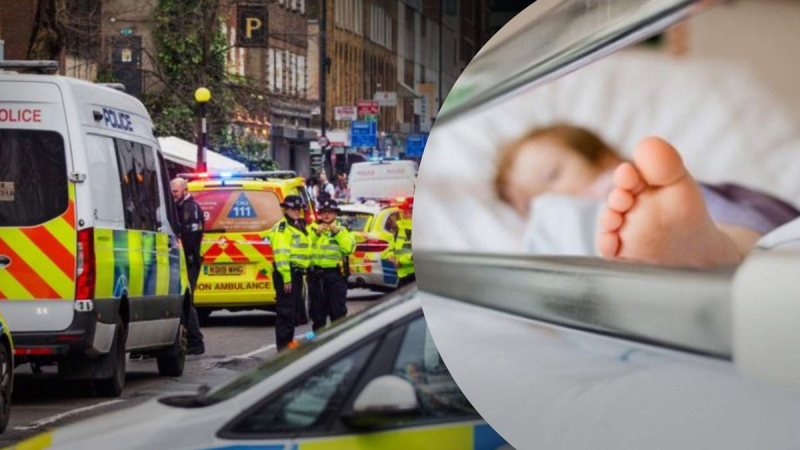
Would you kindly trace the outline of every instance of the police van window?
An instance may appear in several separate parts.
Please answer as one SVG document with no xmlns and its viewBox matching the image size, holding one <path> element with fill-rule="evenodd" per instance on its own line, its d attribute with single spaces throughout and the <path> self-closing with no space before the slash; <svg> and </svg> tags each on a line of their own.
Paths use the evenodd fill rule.
<svg viewBox="0 0 800 450">
<path fill-rule="evenodd" d="M 162 199 L 162 205 L 165 206 L 166 217 L 170 225 L 171 230 L 175 233 L 179 232 L 176 207 L 172 196 L 169 176 L 166 167 L 166 163 L 161 152 L 159 150 L 157 154 L 158 158 L 160 175 L 161 175 Z"/>
<path fill-rule="evenodd" d="M 155 164 L 151 147 L 121 139 L 115 139 L 126 227 L 127 229 L 157 231 L 157 217 L 158 197 L 157 180 L 155 176 Z"/>
<path fill-rule="evenodd" d="M 431 422 L 437 422 L 478 418 L 478 414 L 461 391 L 450 374 L 434 344 L 424 318 L 419 318 L 408 325 L 399 351 L 395 361 L 392 373 L 409 381 L 415 389 L 420 406 L 420 413 L 414 418 L 404 422 L 403 426 L 416 425 Z"/>
<path fill-rule="evenodd" d="M 124 214 L 126 228 L 131 229 L 142 229 L 141 218 L 137 208 L 138 200 L 136 177 L 136 173 L 134 165 L 134 154 L 133 142 L 117 139 L 115 141 L 116 147 Z"/>
<path fill-rule="evenodd" d="M 283 214 L 278 196 L 272 191 L 222 190 L 205 190 L 191 193 L 204 212 L 205 230 L 209 232 L 257 232 L 269 230 L 282 218 Z"/>
<path fill-rule="evenodd" d="M 118 224 L 124 224 L 125 220 L 123 209 L 121 188 L 119 174 L 113 168 L 117 166 L 117 159 L 114 141 L 111 137 L 89 134 L 84 138 L 87 149 L 89 183 L 94 210 L 93 215 L 98 220 Z"/>
<path fill-rule="evenodd" d="M 34 226 L 55 218 L 66 212 L 69 203 L 66 158 L 64 142 L 60 134 L 52 131 L 28 130 L 0 130 L 0 227 Z"/>
<path fill-rule="evenodd" d="M 158 179 L 156 171 L 155 156 L 152 147 L 136 143 L 136 156 L 141 155 L 142 166 L 137 165 L 137 170 L 139 182 L 139 198 L 142 206 L 143 222 L 143 226 L 145 230 L 154 231 L 158 231 L 158 211 L 160 202 L 159 198 Z"/>
</svg>

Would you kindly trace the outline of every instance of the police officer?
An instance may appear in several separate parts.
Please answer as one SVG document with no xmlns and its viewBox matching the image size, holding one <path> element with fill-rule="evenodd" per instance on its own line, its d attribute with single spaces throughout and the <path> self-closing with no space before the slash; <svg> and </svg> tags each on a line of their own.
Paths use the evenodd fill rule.
<svg viewBox="0 0 800 450">
<path fill-rule="evenodd" d="M 327 324 L 328 315 L 332 322 L 347 315 L 346 299 L 348 285 L 341 267 L 344 258 L 352 254 L 355 248 L 355 240 L 351 233 L 337 220 L 338 204 L 334 199 L 324 199 L 319 206 L 319 220 L 308 227 L 311 244 L 311 267 L 308 278 L 310 301 L 310 313 L 314 331 Z"/>
<path fill-rule="evenodd" d="M 180 229 L 179 233 L 186 259 L 187 269 L 190 285 L 193 293 L 195 288 L 202 264 L 201 246 L 204 227 L 204 215 L 201 208 L 189 193 L 186 180 L 182 178 L 174 178 L 171 183 L 172 194 L 176 202 Z M 188 344 L 187 355 L 199 355 L 205 353 L 203 335 L 200 329 L 198 315 L 192 303 L 189 313 L 187 335 Z"/>
<path fill-rule="evenodd" d="M 411 229 L 403 227 L 396 223 L 396 227 L 394 243 L 394 251 L 398 277 L 399 277 L 399 288 L 415 281 L 415 275 L 413 263 L 413 258 L 411 246 Z"/>
<path fill-rule="evenodd" d="M 275 270 L 273 277 L 277 298 L 275 331 L 276 335 L 276 344 L 279 351 L 287 347 L 293 341 L 295 325 L 307 323 L 304 292 L 305 276 L 311 262 L 310 257 L 310 244 L 307 226 L 300 212 L 304 206 L 300 197 L 295 195 L 288 195 L 281 205 L 284 209 L 284 217 L 272 229 L 270 238 L 274 254 Z"/>
</svg>

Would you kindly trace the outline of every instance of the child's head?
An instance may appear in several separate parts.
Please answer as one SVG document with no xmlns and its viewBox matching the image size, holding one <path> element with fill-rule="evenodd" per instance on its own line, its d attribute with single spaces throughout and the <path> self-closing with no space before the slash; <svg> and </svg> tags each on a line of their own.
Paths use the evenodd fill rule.
<svg viewBox="0 0 800 450">
<path fill-rule="evenodd" d="M 615 151 L 598 136 L 585 128 L 569 125 L 559 124 L 534 130 L 502 149 L 495 185 L 498 195 L 523 215 L 528 215 L 531 199 L 545 193 L 553 193 L 578 196 L 587 195 L 589 189 L 601 174 L 619 164 L 621 160 Z"/>
</svg>

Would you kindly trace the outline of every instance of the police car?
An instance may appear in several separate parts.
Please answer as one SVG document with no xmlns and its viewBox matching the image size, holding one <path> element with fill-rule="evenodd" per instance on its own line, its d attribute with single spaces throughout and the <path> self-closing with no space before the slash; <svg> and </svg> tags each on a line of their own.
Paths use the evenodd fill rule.
<svg viewBox="0 0 800 450">
<path fill-rule="evenodd" d="M 340 221 L 354 236 L 356 240 L 356 248 L 353 254 L 349 258 L 349 267 L 350 273 L 348 282 L 351 287 L 363 287 L 376 290 L 394 290 L 399 284 L 398 263 L 389 259 L 393 253 L 390 247 L 394 242 L 392 226 L 398 227 L 402 233 L 410 233 L 411 226 L 410 221 L 402 209 L 372 200 L 360 203 L 341 205 L 338 217 Z M 413 274 L 413 265 L 409 270 Z"/>
<path fill-rule="evenodd" d="M 270 230 L 284 216 L 280 204 L 287 195 L 299 195 L 307 205 L 314 205 L 305 187 L 305 180 L 291 171 L 184 174 L 185 178 L 192 180 L 188 185 L 190 192 L 204 212 L 205 220 L 205 231 L 201 248 L 203 264 L 196 287 L 195 304 L 201 320 L 206 320 L 214 310 L 273 309 L 275 304 L 275 291 L 272 279 L 274 257 L 269 239 Z M 306 222 L 311 223 L 317 218 L 312 206 L 306 209 Z"/>
<path fill-rule="evenodd" d="M 191 300 L 181 245 L 176 234 L 176 221 L 167 172 L 147 111 L 137 99 L 115 89 L 66 77 L 43 75 L 24 75 L 0 72 L 0 269 L 0 309 L 14 335 L 16 363 L 32 363 L 36 372 L 42 365 L 57 364 L 60 378 L 92 381 L 99 395 L 120 395 L 125 381 L 126 352 L 134 350 L 156 356 L 160 374 L 177 377 L 183 370 L 185 347 L 185 320 Z"/>
<path fill-rule="evenodd" d="M 318 336 L 209 391 L 191 394 L 173 394 L 123 411 L 105 415 L 43 434 L 21 443 L 24 448 L 84 449 L 89 448 L 141 449 L 165 448 L 186 449 L 217 448 L 322 449 L 382 449 L 491 450 L 508 447 L 504 440 L 480 418 L 453 380 L 434 346 L 414 289 L 403 289 L 375 306 L 324 331 Z"/>
</svg>

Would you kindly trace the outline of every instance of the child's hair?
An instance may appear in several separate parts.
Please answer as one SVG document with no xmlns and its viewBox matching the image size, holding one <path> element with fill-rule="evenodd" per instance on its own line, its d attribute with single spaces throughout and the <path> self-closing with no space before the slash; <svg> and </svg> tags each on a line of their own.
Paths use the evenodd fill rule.
<svg viewBox="0 0 800 450">
<path fill-rule="evenodd" d="M 556 124 L 533 130 L 502 148 L 500 154 L 498 169 L 495 179 L 495 189 L 503 201 L 509 201 L 503 188 L 507 182 L 512 163 L 526 142 L 539 138 L 552 138 L 560 142 L 593 164 L 599 164 L 608 157 L 618 158 L 617 152 L 595 133 L 583 127 L 565 124 Z"/>
</svg>

